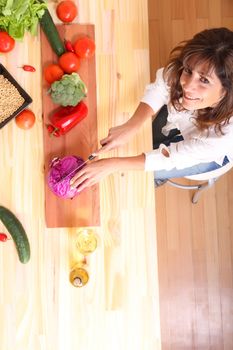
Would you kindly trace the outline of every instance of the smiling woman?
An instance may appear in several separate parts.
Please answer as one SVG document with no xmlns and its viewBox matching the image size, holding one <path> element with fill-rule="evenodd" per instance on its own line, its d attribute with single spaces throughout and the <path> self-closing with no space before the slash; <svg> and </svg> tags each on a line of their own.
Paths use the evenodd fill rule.
<svg viewBox="0 0 233 350">
<path fill-rule="evenodd" d="M 147 86 L 145 93 L 136 111 L 128 121 L 122 125 L 110 129 L 107 137 L 100 141 L 102 147 L 94 153 L 100 154 L 114 149 L 123 145 L 135 134 L 146 120 L 156 115 L 153 122 L 153 151 L 133 157 L 123 158 L 114 158 L 94 161 L 83 168 L 80 174 L 76 174 L 72 181 L 73 185 L 82 189 L 95 183 L 114 171 L 135 170 L 141 169 L 154 172 L 155 187 L 165 183 L 168 178 L 179 177 L 203 173 L 219 168 L 233 161 L 233 46 L 233 32 L 226 28 L 215 28 L 205 30 L 197 34 L 190 40 L 183 42 L 172 50 L 167 66 L 158 70 L 155 82 Z"/>
<path fill-rule="evenodd" d="M 192 64 L 185 66 L 182 73 L 180 78 L 180 82 L 182 89 L 182 107 L 188 110 L 194 110 L 203 109 L 208 107 L 212 107 L 216 106 L 225 94 L 223 87 L 220 80 L 217 76 L 213 70 L 209 75 L 208 70 L 207 64 L 202 63 L 196 66 L 194 65 L 192 69 Z"/>
</svg>

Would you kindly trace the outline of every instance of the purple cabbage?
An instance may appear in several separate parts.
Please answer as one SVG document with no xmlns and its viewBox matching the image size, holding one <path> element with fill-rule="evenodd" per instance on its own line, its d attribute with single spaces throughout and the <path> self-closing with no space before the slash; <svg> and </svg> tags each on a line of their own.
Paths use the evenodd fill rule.
<svg viewBox="0 0 233 350">
<path fill-rule="evenodd" d="M 67 156 L 63 158 L 54 158 L 50 165 L 50 170 L 48 176 L 48 185 L 52 192 L 56 195 L 63 198 L 72 198 L 76 196 L 78 192 L 76 188 L 71 189 L 70 185 L 70 181 L 73 176 L 82 168 L 84 164 L 84 160 L 82 158 L 75 156 Z"/>
</svg>

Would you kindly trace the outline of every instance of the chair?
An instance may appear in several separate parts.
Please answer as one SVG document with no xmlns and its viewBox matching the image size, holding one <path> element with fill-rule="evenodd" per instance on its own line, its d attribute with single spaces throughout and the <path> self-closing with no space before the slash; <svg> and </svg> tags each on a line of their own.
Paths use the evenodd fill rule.
<svg viewBox="0 0 233 350">
<path fill-rule="evenodd" d="M 183 189 L 192 189 L 196 190 L 193 195 L 192 199 L 192 203 L 195 204 L 197 203 L 199 198 L 202 191 L 207 189 L 214 185 L 214 184 L 218 179 L 221 176 L 230 170 L 233 166 L 233 162 L 229 162 L 224 166 L 215 170 L 208 172 L 200 174 L 189 176 L 185 176 L 184 178 L 192 180 L 203 181 L 207 181 L 205 182 L 200 184 L 194 185 L 183 185 L 175 182 L 169 179 L 167 183 L 175 187 Z"/>
</svg>

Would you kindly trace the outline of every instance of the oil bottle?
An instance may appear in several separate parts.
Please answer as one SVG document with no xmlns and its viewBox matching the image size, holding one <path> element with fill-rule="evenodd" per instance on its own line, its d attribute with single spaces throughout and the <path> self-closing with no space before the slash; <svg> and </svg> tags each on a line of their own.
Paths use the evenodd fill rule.
<svg viewBox="0 0 233 350">
<path fill-rule="evenodd" d="M 79 262 L 72 267 L 74 268 L 71 269 L 69 278 L 71 283 L 74 287 L 82 287 L 86 285 L 89 279 L 89 275 L 87 269 L 87 265 L 84 260 L 83 262 Z"/>
</svg>

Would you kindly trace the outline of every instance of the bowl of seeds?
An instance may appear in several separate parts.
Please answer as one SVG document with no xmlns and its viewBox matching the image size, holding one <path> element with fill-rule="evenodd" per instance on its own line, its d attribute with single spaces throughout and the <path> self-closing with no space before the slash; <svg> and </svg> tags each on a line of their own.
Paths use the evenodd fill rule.
<svg viewBox="0 0 233 350">
<path fill-rule="evenodd" d="M 32 101 L 32 99 L 26 92 L 17 82 L 13 77 L 6 69 L 1 63 L 0 66 L 0 129 L 4 126 L 11 120 L 15 117 L 29 105 Z"/>
</svg>

